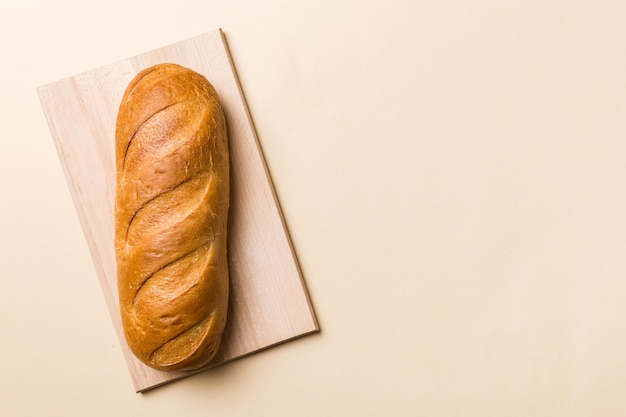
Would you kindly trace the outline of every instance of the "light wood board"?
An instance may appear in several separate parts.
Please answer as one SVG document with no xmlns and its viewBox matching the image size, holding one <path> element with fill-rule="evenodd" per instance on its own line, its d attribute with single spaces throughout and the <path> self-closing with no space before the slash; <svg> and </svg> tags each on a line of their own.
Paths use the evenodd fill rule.
<svg viewBox="0 0 626 417">
<path fill-rule="evenodd" d="M 315 331 L 319 329 L 284 222 L 222 31 L 216 30 L 187 40 L 40 87 L 38 92 L 99 279 L 136 391 L 141 392 L 198 372 L 160 372 L 143 365 L 130 352 L 124 339 L 118 308 L 114 246 L 114 219 L 113 209 L 115 186 L 114 134 L 117 110 L 126 86 L 140 70 L 157 63 L 172 62 L 186 66 L 204 75 L 214 86 L 221 99 L 228 125 L 231 157 L 231 204 L 229 222 L 229 260 L 231 287 L 229 318 L 220 352 L 213 362 L 203 370 Z M 68 281 L 66 291 L 72 291 Z"/>
</svg>

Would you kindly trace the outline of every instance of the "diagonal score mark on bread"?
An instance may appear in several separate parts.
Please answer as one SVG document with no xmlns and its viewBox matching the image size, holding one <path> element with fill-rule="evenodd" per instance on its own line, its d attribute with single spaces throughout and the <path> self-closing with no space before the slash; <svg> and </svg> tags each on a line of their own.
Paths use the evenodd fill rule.
<svg viewBox="0 0 626 417">
<path fill-rule="evenodd" d="M 168 110 L 174 110 L 173 107 L 190 102 L 190 100 L 185 100 L 170 104 L 156 111 L 152 114 L 146 117 L 146 119 L 141 122 L 132 134 L 128 140 L 124 154 L 122 165 L 123 169 L 125 167 L 127 158 L 128 152 L 138 133 L 140 133 L 142 129 L 151 124 L 151 120 L 152 121 L 160 116 L 164 112 Z"/>
<path fill-rule="evenodd" d="M 187 253 L 160 267 L 151 273 L 148 274 L 138 285 L 134 293 L 134 296 L 131 304 L 134 308 L 138 298 L 141 299 L 140 293 L 141 294 L 146 292 L 146 288 L 151 288 L 145 285 L 153 278 L 158 278 L 160 273 L 165 275 L 161 281 L 157 280 L 157 282 L 153 287 L 159 287 L 167 284 L 171 276 L 169 271 L 170 267 L 177 266 L 182 263 L 187 259 L 192 257 L 199 251 L 203 249 L 206 250 L 209 245 L 203 244 L 196 247 Z M 197 285 L 197 275 L 188 275 L 176 283 L 184 285 L 178 285 L 176 293 L 187 290 L 194 285 Z M 169 319 L 170 315 L 165 312 L 159 316 L 163 319 Z"/>
<path fill-rule="evenodd" d="M 215 315 L 213 313 L 192 326 L 183 333 L 178 336 L 171 339 L 164 343 L 150 355 L 150 360 L 167 363 L 168 358 L 173 356 L 170 352 L 175 351 L 183 352 L 182 356 L 187 359 L 193 354 L 198 352 L 197 340 L 201 339 L 197 334 L 205 334 L 211 331 L 215 324 Z M 204 348 L 208 355 L 212 355 L 216 352 L 216 348 L 219 347 L 219 343 L 211 343 Z"/>
<path fill-rule="evenodd" d="M 132 352 L 145 364 L 160 370 L 186 370 L 198 368 L 208 363 L 217 352 L 225 324 L 228 304 L 227 225 L 229 198 L 229 166 L 225 119 L 213 88 L 204 77 L 188 69 L 172 64 L 161 64 L 143 71 L 130 83 L 120 106 L 116 128 L 116 150 L 117 182 L 115 212 L 116 225 L 115 238 L 120 309 L 126 339 Z"/>
<path fill-rule="evenodd" d="M 128 245 L 128 238 L 130 231 L 137 216 L 139 214 L 147 207 L 149 207 L 152 202 L 157 202 L 159 198 L 162 198 L 168 194 L 174 192 L 192 181 L 192 179 L 186 179 L 175 186 L 162 192 L 151 198 L 136 209 L 129 219 L 127 228 L 126 237 L 126 241 Z"/>
</svg>

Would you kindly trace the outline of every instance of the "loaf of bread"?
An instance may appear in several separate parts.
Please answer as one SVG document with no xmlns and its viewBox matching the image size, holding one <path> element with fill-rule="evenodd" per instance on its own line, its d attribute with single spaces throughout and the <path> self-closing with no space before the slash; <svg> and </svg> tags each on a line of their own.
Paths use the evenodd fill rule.
<svg viewBox="0 0 626 417">
<path fill-rule="evenodd" d="M 215 90 L 205 77 L 187 68 L 174 64 L 160 64 L 140 72 L 127 87 L 120 106 L 116 126 L 116 157 L 117 183 L 115 205 L 115 242 L 120 310 L 126 340 L 132 352 L 145 364 L 156 369 L 176 371 L 196 369 L 209 363 L 219 349 L 227 317 L 229 283 L 227 259 L 227 226 L 229 203 L 229 158 L 225 118 Z"/>
</svg>

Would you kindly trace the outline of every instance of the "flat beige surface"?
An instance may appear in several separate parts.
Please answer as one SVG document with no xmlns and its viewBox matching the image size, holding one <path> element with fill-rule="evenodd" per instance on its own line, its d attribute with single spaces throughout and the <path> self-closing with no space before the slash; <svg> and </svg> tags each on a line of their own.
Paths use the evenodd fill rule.
<svg viewBox="0 0 626 417">
<path fill-rule="evenodd" d="M 0 221 L 2 264 L 0 287 L 0 415 L 261 416 L 621 416 L 626 414 L 626 196 L 626 81 L 625 3 L 621 1 L 458 1 L 273 1 L 84 2 L 63 0 L 10 2 L 0 12 L 0 120 L 2 128 Z M 135 395 L 36 92 L 35 87 L 206 32 L 223 27 L 322 330 L 319 334 L 297 340 L 141 395 Z"/>
<path fill-rule="evenodd" d="M 213 84 L 225 114 L 228 132 L 231 177 L 228 237 L 229 279 L 230 283 L 228 319 L 218 354 L 206 368 L 213 367 L 319 330 L 274 192 L 222 31 L 215 29 L 200 35 L 39 87 L 38 92 L 87 244 L 90 250 L 96 271 L 135 389 L 142 392 L 198 372 L 161 372 L 144 365 L 132 354 L 126 343 L 119 310 L 114 240 L 115 158 L 115 128 L 118 109 L 127 85 L 141 70 L 163 62 L 173 62 L 199 72 Z"/>
</svg>

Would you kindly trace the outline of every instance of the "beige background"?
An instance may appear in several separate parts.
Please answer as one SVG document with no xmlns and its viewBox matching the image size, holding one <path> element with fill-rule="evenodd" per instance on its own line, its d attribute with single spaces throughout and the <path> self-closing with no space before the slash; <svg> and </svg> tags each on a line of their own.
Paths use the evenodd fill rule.
<svg viewBox="0 0 626 417">
<path fill-rule="evenodd" d="M 620 0 L 441 1 L 228 1 L 30 1 L 3 4 L 0 14 L 0 120 L 2 128 L 0 221 L 2 274 L 0 285 L 0 415 L 271 416 L 622 416 L 626 414 L 626 200 L 623 183 L 626 176 L 626 3 Z M 142 395 L 134 393 L 35 90 L 38 86 L 220 27 L 224 29 L 323 332 L 301 339 Z"/>
</svg>

